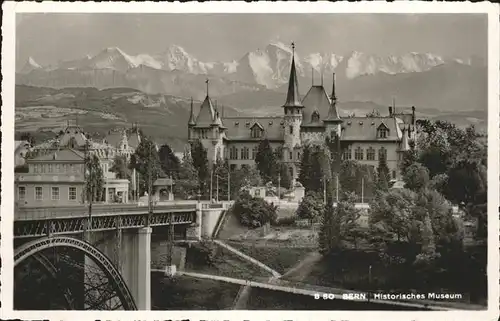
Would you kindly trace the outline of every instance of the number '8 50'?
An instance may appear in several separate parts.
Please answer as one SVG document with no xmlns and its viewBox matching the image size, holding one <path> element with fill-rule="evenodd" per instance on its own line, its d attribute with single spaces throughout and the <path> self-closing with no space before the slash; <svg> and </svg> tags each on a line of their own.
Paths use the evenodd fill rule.
<svg viewBox="0 0 500 321">
<path fill-rule="evenodd" d="M 333 293 L 318 293 L 314 294 L 314 296 L 315 299 L 320 299 L 331 300 L 335 299 L 335 297 Z"/>
</svg>

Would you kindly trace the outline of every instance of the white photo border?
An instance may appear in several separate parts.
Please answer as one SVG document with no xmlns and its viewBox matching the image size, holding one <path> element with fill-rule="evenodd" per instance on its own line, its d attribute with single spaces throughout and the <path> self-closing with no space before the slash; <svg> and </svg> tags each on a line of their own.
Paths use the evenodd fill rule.
<svg viewBox="0 0 500 321">
<path fill-rule="evenodd" d="M 2 45 L 2 100 L 4 108 L 2 108 L 2 159 L 1 196 L 3 200 L 0 211 L 4 215 L 1 224 L 1 285 L 0 298 L 2 319 L 99 320 L 289 320 L 382 320 L 386 321 L 423 320 L 497 320 L 499 316 L 499 216 L 500 151 L 499 92 L 500 79 L 499 52 L 500 35 L 499 30 L 499 5 L 487 2 L 478 3 L 462 2 L 426 2 L 398 1 L 390 3 L 380 1 L 374 2 L 309 2 L 211 2 L 171 3 L 137 2 L 13 2 L 3 2 Z M 358 13 L 483 13 L 488 15 L 488 236 L 488 310 L 481 311 L 412 312 L 390 311 L 229 311 L 122 311 L 117 312 L 105 311 L 13 311 L 13 248 L 14 172 L 14 162 L 15 76 L 15 31 L 16 27 L 15 14 L 22 12 L 51 12 L 68 13 L 72 12 L 101 13 Z"/>
</svg>

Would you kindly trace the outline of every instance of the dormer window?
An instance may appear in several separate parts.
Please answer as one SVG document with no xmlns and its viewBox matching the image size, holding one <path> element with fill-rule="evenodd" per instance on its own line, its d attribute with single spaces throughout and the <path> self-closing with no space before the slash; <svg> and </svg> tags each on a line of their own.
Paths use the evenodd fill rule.
<svg viewBox="0 0 500 321">
<path fill-rule="evenodd" d="M 251 130 L 251 137 L 254 138 L 260 138 L 262 135 L 262 130 L 259 126 L 255 125 L 254 125 Z"/>
<path fill-rule="evenodd" d="M 250 127 L 250 122 L 246 122 L 246 126 L 247 128 Z"/>
<path fill-rule="evenodd" d="M 386 125 L 382 123 L 377 129 L 377 138 L 385 139 L 386 138 L 389 136 L 389 130 Z"/>
<path fill-rule="evenodd" d="M 319 122 L 320 115 L 319 114 L 317 111 L 314 111 L 311 116 L 311 122 Z"/>
</svg>

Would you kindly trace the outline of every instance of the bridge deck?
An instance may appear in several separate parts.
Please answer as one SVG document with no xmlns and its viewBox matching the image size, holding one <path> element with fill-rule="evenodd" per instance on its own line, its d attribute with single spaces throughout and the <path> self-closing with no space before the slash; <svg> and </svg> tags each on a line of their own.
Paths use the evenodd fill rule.
<svg viewBox="0 0 500 321">
<path fill-rule="evenodd" d="M 133 228 L 139 228 L 147 225 L 149 219 L 149 226 L 158 226 L 174 224 L 188 224 L 196 221 L 196 203 L 186 204 L 163 204 L 154 206 L 150 217 L 148 206 L 139 206 L 136 204 L 97 204 L 92 207 L 92 231 L 100 231 Z M 78 205 L 80 206 L 56 207 L 16 208 L 14 222 L 14 237 L 18 238 L 25 237 L 38 237 L 48 235 L 55 235 L 81 233 L 86 229 L 89 219 L 89 209 L 87 205 Z"/>
</svg>

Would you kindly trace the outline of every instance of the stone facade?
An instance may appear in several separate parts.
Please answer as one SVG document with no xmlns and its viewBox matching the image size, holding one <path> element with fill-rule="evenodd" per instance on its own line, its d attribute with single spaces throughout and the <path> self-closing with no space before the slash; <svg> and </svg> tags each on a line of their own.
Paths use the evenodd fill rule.
<svg viewBox="0 0 500 321">
<path fill-rule="evenodd" d="M 364 164 L 377 167 L 380 157 L 385 157 L 393 180 L 399 179 L 401 175 L 399 168 L 402 152 L 409 149 L 409 142 L 416 139 L 416 119 L 414 106 L 410 111 L 397 111 L 394 105 L 389 107 L 388 114 L 383 116 L 341 117 L 337 108 L 337 98 L 335 90 L 335 74 L 330 96 L 322 85 L 313 85 L 302 100 L 299 96 L 297 78 L 293 54 L 288 89 L 282 115 L 258 117 L 223 117 L 214 107 L 208 94 L 201 105 L 197 116 L 195 116 L 193 102 L 191 104 L 191 114 L 188 126 L 189 142 L 199 139 L 207 150 L 210 164 L 220 157 L 227 160 L 233 170 L 242 166 L 253 166 L 257 147 L 262 139 L 268 139 L 273 149 L 279 147 L 283 149 L 282 163 L 286 164 L 293 178 L 297 178 L 301 156 L 301 150 L 304 145 L 324 144 L 326 137 L 339 136 L 344 150 L 343 157 Z"/>
</svg>

